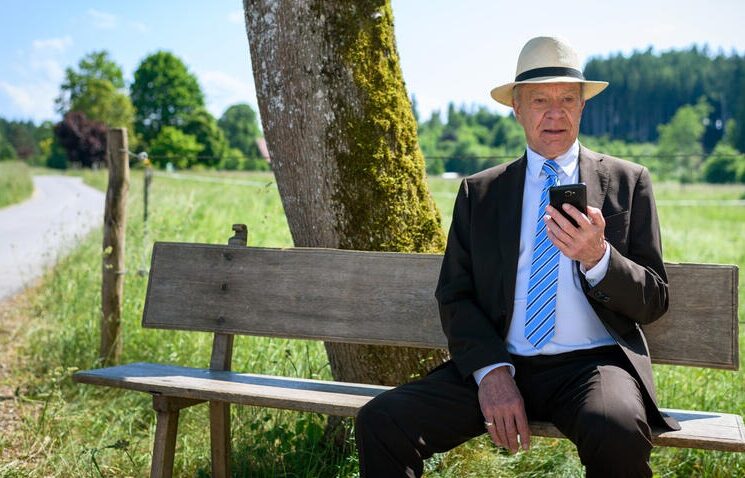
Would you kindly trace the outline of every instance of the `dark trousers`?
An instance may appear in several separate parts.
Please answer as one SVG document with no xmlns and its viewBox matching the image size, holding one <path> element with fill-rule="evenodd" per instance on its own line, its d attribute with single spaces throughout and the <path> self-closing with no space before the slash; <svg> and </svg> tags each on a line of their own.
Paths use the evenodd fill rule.
<svg viewBox="0 0 745 478">
<path fill-rule="evenodd" d="M 626 358 L 617 345 L 551 356 L 513 357 L 516 370 L 515 380 L 524 400 L 529 420 L 550 421 L 575 444 L 588 477 L 652 477 L 649 458 L 652 447 L 650 433 L 640 386 Z M 473 378 L 463 379 L 452 362 L 448 362 L 422 379 L 395 388 L 378 396 L 361 409 L 356 420 L 356 438 L 359 452 L 361 476 L 369 478 L 386 477 L 420 477 L 423 469 L 423 460 L 435 453 L 447 451 L 472 438 L 485 433 L 484 420 L 477 398 L 478 387 Z"/>
</svg>

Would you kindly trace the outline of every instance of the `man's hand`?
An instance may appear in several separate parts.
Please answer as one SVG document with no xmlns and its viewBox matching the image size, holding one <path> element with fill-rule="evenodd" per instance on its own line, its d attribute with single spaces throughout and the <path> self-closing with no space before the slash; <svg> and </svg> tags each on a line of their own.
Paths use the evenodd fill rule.
<svg viewBox="0 0 745 478">
<path fill-rule="evenodd" d="M 577 228 L 556 209 L 549 205 L 546 210 L 547 214 L 543 219 L 546 224 L 548 237 L 565 256 L 573 260 L 577 260 L 588 270 L 595 266 L 603 256 L 607 247 L 604 236 L 605 221 L 600 210 L 596 208 L 588 206 L 586 215 L 581 213 L 577 208 L 565 203 L 561 207 L 578 223 Z"/>
<path fill-rule="evenodd" d="M 479 387 L 478 396 L 481 409 L 486 421 L 494 424 L 486 427 L 495 445 L 505 447 L 512 453 L 517 453 L 520 443 L 525 451 L 530 447 L 530 432 L 522 397 L 507 367 L 503 366 L 495 369 L 488 373 L 482 380 Z M 518 442 L 518 433 L 520 437 L 520 442 Z"/>
</svg>

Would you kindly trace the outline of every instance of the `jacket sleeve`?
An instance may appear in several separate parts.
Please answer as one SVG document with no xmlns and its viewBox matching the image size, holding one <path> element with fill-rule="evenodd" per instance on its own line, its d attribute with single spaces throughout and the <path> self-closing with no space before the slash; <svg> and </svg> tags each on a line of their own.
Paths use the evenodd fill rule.
<svg viewBox="0 0 745 478">
<path fill-rule="evenodd" d="M 448 341 L 448 347 L 453 360 L 464 379 L 470 378 L 475 370 L 493 363 L 511 363 L 511 358 L 494 324 L 478 304 L 473 276 L 470 235 L 471 229 L 471 208 L 467 180 L 463 179 L 456 198 L 453 216 L 435 295 L 438 303 L 442 327 Z"/>
<path fill-rule="evenodd" d="M 590 299 L 596 301 L 606 308 L 640 324 L 650 323 L 662 316 L 668 310 L 668 286 L 666 273 L 663 262 L 659 223 L 648 169 L 642 168 L 634 188 L 629 214 L 629 243 L 628 252 L 625 256 L 611 246 L 609 267 L 605 276 L 594 288 L 586 284 L 585 290 Z"/>
</svg>

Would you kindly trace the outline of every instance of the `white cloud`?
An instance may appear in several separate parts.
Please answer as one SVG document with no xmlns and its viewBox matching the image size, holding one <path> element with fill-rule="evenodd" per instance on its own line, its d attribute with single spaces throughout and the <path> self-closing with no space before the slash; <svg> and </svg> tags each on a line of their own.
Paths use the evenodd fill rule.
<svg viewBox="0 0 745 478">
<path fill-rule="evenodd" d="M 130 22 L 130 28 L 140 33 L 145 33 L 149 31 L 148 27 L 145 23 L 141 22 Z"/>
<path fill-rule="evenodd" d="M 244 19 L 244 11 L 242 10 L 234 10 L 236 11 L 231 11 L 228 15 L 228 20 L 229 22 L 234 24 L 243 25 L 245 20 Z"/>
<path fill-rule="evenodd" d="M 56 84 L 45 82 L 16 84 L 16 85 L 5 82 L 0 82 L 0 92 L 5 94 L 23 115 L 30 117 L 37 121 L 50 119 L 56 116 L 54 109 L 54 99 L 56 95 Z"/>
<path fill-rule="evenodd" d="M 8 97 L 9 101 L 21 115 L 40 121 L 57 117 L 54 108 L 54 100 L 59 92 L 59 88 L 64 76 L 64 68 L 54 57 L 58 55 L 58 44 L 71 43 L 71 41 L 53 42 L 46 40 L 37 40 L 33 45 L 33 51 L 25 64 L 17 66 L 18 75 L 16 80 L 0 82 L 0 95 Z"/>
<path fill-rule="evenodd" d="M 41 39 L 35 40 L 31 43 L 34 50 L 39 51 L 51 50 L 53 51 L 62 52 L 74 43 L 70 36 L 66 36 L 61 38 Z"/>
<path fill-rule="evenodd" d="M 43 78 L 49 81 L 57 83 L 61 83 L 64 75 L 64 70 L 58 61 L 51 59 L 45 59 L 43 60 L 31 60 L 30 63 L 31 68 L 36 72 L 40 72 L 43 74 Z M 38 77 L 40 75 L 34 75 Z"/>
<path fill-rule="evenodd" d="M 250 103 L 255 109 L 256 101 L 256 93 L 253 79 L 250 72 L 246 72 L 245 79 L 237 78 L 224 72 L 215 70 L 197 72 L 197 74 L 204 89 L 206 98 L 207 108 L 215 117 L 220 117 L 229 106 L 238 103 Z"/>
<path fill-rule="evenodd" d="M 97 28 L 102 29 L 112 29 L 116 28 L 117 22 L 117 17 L 113 14 L 108 13 L 100 11 L 93 9 L 89 9 L 87 13 L 91 20 L 93 25 Z"/>
<path fill-rule="evenodd" d="M 5 82 L 0 82 L 0 91 L 6 94 L 17 107 L 26 114 L 30 114 L 35 108 L 33 99 L 33 95 L 29 88 L 27 87 L 13 85 Z"/>
</svg>

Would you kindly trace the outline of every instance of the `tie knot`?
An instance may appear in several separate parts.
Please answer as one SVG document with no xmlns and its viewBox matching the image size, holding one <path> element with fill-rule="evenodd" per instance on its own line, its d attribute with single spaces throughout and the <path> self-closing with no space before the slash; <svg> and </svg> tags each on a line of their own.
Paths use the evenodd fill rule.
<svg viewBox="0 0 745 478">
<path fill-rule="evenodd" d="M 547 175 L 549 177 L 553 179 L 558 177 L 559 165 L 553 160 L 546 160 L 543 165 L 542 169 Z"/>
</svg>

